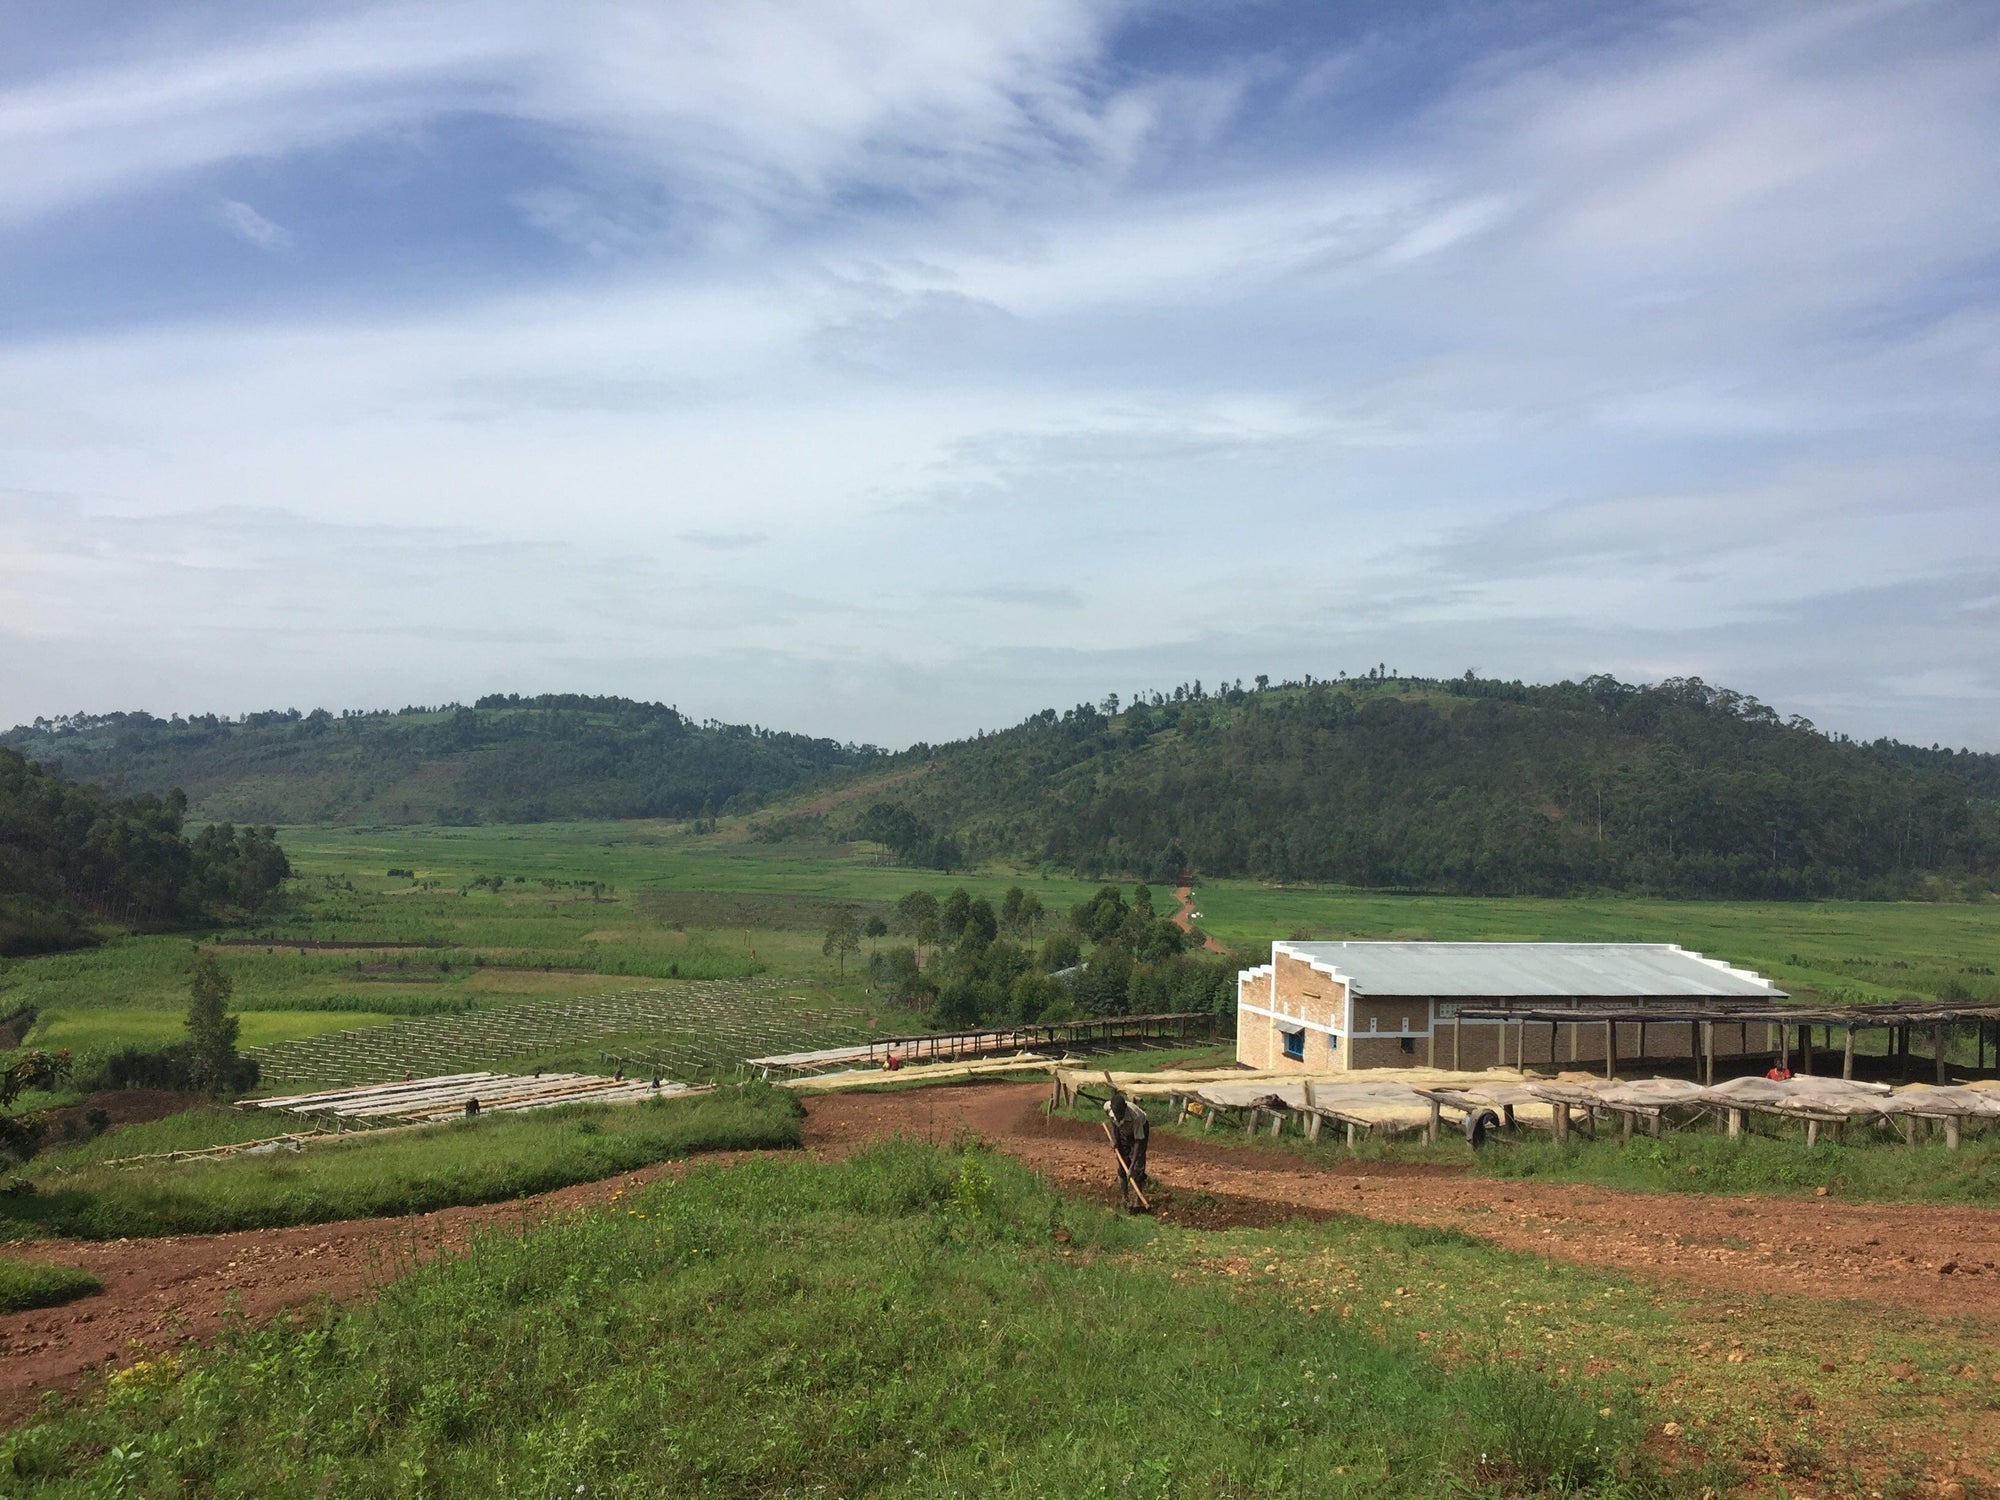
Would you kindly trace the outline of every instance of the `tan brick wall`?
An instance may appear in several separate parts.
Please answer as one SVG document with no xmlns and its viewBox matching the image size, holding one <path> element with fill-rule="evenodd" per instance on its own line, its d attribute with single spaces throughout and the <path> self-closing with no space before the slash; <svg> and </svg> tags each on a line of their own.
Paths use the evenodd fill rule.
<svg viewBox="0 0 2000 1500">
<path fill-rule="evenodd" d="M 1398 1037 L 1357 1033 L 1349 1042 L 1349 1066 L 1355 1069 L 1416 1067 L 1425 1065 L 1425 1041 L 1420 1037 L 1413 1040 L 1413 1052 L 1403 1053 Z"/>
<path fill-rule="evenodd" d="M 1278 1004 L 1273 1009 L 1297 1015 L 1322 1026 L 1339 1027 L 1346 987 L 1289 955 L 1279 954 L 1274 960 Z"/>
</svg>

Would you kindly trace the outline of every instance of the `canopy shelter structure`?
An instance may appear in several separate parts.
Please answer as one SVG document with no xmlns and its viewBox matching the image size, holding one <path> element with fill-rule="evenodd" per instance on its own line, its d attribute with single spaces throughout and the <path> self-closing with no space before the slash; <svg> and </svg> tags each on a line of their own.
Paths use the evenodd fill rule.
<svg viewBox="0 0 2000 1500">
<path fill-rule="evenodd" d="M 1460 1048 L 1459 1026 L 1466 1021 L 1499 1027 L 1500 1059 L 1516 1067 L 1570 1067 L 1576 1059 L 1579 1035 L 1590 1035 L 1606 1078 L 1614 1077 L 1621 1062 L 1648 1057 L 1647 1028 L 1679 1027 L 1679 1036 L 1692 1041 L 1692 1051 L 1676 1046 L 1672 1055 L 1693 1058 L 1704 1084 L 1714 1084 L 1718 1050 L 1727 1058 L 1769 1053 L 1784 1069 L 1812 1076 L 1833 1071 L 1829 1054 L 1839 1051 L 1839 1078 L 1854 1079 L 1856 1033 L 1879 1029 L 1890 1032 L 1890 1055 L 1905 1082 L 1915 1077 L 1917 1039 L 1927 1041 L 1935 1083 L 1947 1082 L 1947 1038 L 1970 1027 L 1975 1033 L 1975 1069 L 1985 1071 L 1989 1052 L 2000 1065 L 2000 1004 L 1909 1001 L 1841 1006 L 1760 1004 L 1718 997 L 1670 1004 L 1622 1005 L 1608 1002 L 1555 1006 L 1532 1000 L 1503 1000 L 1459 1007 L 1448 1022 L 1443 1051 L 1450 1057 Z M 1622 1051 L 1637 1030 L 1636 1051 Z"/>
<path fill-rule="evenodd" d="M 469 1101 L 477 1101 L 479 1113 L 544 1109 L 572 1103 L 629 1103 L 708 1090 L 663 1080 L 627 1079 L 565 1073 L 524 1076 L 483 1071 L 245 1101 L 239 1107 L 330 1119 L 343 1128 L 433 1122 L 465 1116 Z"/>
<path fill-rule="evenodd" d="M 1189 1040 L 1212 1036 L 1219 1018 L 1213 1011 L 1102 1017 L 949 1033 L 928 1033 L 878 1038 L 862 1044 L 746 1059 L 746 1065 L 767 1079 L 775 1073 L 797 1075 L 884 1065 L 892 1055 L 901 1063 L 957 1061 L 983 1056 L 1130 1040 Z"/>
</svg>

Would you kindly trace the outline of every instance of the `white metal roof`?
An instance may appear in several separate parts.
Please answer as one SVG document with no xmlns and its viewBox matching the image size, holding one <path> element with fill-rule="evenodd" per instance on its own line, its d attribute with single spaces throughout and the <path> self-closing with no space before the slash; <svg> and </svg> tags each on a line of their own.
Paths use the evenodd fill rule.
<svg viewBox="0 0 2000 1500">
<path fill-rule="evenodd" d="M 1759 975 L 1669 944 L 1491 942 L 1278 942 L 1272 949 L 1302 959 L 1347 983 L 1355 995 L 1522 998 L 1697 997 L 1771 1000 L 1785 995 Z"/>
</svg>

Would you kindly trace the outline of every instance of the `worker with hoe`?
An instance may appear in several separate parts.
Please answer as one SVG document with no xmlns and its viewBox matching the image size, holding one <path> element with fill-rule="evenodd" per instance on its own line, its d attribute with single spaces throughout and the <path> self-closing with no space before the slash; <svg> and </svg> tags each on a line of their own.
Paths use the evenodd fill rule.
<svg viewBox="0 0 2000 1500">
<path fill-rule="evenodd" d="M 1104 1107 L 1107 1114 L 1115 1148 L 1132 1185 L 1143 1194 L 1148 1180 L 1146 1164 L 1149 1126 L 1148 1118 L 1144 1111 L 1114 1087 Z"/>
</svg>

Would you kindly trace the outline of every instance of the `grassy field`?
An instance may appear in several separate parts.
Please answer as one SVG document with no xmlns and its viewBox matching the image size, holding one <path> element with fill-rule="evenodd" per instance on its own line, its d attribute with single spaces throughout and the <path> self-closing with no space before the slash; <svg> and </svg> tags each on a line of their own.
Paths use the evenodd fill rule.
<svg viewBox="0 0 2000 1500">
<path fill-rule="evenodd" d="M 379 1301 L 307 1327 L 246 1333 L 213 1352 L 152 1360 L 112 1379 L 106 1398 L 0 1441 L 0 1470 L 23 1497 L 186 1492 L 283 1496 L 669 1495 L 1126 1496 L 1697 1495 L 1702 1473 L 1662 1478 L 1641 1448 L 1645 1412 L 1635 1397 L 1503 1360 L 1495 1347 L 1455 1361 L 1435 1359 L 1406 1331 L 1298 1313 L 1285 1298 L 1198 1271 L 1181 1238 L 1062 1199 L 1004 1158 L 891 1143 L 843 1164 L 761 1161 L 654 1186 L 615 1210 L 478 1242 L 467 1255 L 424 1268 L 390 1286 Z M 1378 1242 L 1420 1253 L 1440 1237 L 1377 1230 Z"/>
<path fill-rule="evenodd" d="M 1666 1290 L 1558 1261 L 1502 1252 L 1475 1236 L 1353 1220 L 1207 1232 L 1155 1226 L 1061 1198 L 1015 1163 L 980 1152 L 887 1143 L 840 1164 L 767 1158 L 655 1185 L 609 1209 L 477 1241 L 465 1256 L 423 1267 L 356 1308 L 234 1334 L 210 1351 L 155 1350 L 71 1408 L 0 1439 L 0 1488 L 28 1497 L 198 1493 L 286 1496 L 747 1495 L 1278 1497 L 1771 1495 L 1918 1500 L 1961 1463 L 1991 1468 L 1999 1435 L 1985 1330 L 1907 1316 L 1888 1306 Z"/>
<path fill-rule="evenodd" d="M 300 1152 L 148 1164 L 142 1169 L 55 1160 L 39 1168 L 33 1193 L 0 1196 L 0 1239 L 71 1237 L 102 1239 L 252 1229 L 362 1217 L 419 1213 L 459 1204 L 491 1202 L 590 1180 L 699 1151 L 788 1147 L 800 1144 L 799 1110 L 793 1095 L 764 1085 L 751 1085 L 692 1098 L 664 1098 L 626 1106 L 575 1105 L 548 1111 L 494 1115 L 415 1130 L 354 1134 L 313 1142 Z"/>
</svg>

